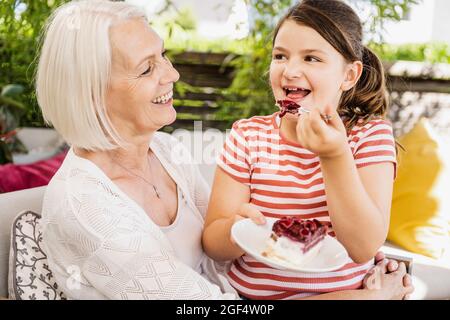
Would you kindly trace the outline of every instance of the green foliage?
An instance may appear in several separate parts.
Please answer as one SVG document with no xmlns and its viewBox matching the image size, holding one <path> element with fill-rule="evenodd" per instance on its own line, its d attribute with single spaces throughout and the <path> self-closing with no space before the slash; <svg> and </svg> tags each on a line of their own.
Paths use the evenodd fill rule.
<svg viewBox="0 0 450 320">
<path fill-rule="evenodd" d="M 27 0 L 2 0 L 0 4 L 0 87 L 13 83 L 21 85 L 24 89 L 24 93 L 17 97 L 18 101 L 26 106 L 26 111 L 20 119 L 20 125 L 24 125 L 39 126 L 43 125 L 42 117 L 37 104 L 34 93 L 33 74 L 34 76 L 35 65 L 34 61 L 37 53 L 38 41 L 40 31 L 46 19 L 55 7 L 67 1 L 68 0 L 47 0 L 43 1 Z"/>
<path fill-rule="evenodd" d="M 160 13 L 158 19 L 153 19 L 150 23 L 151 25 L 158 33 L 163 39 L 171 39 L 174 41 L 184 41 L 186 37 L 190 35 L 197 28 L 196 21 L 191 9 L 187 8 L 183 8 L 179 10 L 174 7 L 175 6 L 171 6 L 165 10 L 167 11 Z"/>
<path fill-rule="evenodd" d="M 19 120 L 26 110 L 25 105 L 16 99 L 23 93 L 24 89 L 23 86 L 10 84 L 3 87 L 0 96 L 0 164 L 12 162 L 12 152 L 25 152 L 26 150 L 24 146 L 16 136 L 16 130 L 19 125 Z"/>
<path fill-rule="evenodd" d="M 228 116 L 235 116 L 235 118 L 247 117 L 259 114 L 268 114 L 274 112 L 275 109 L 268 77 L 268 71 L 271 59 L 272 41 L 272 34 L 278 20 L 286 13 L 292 2 L 291 0 L 281 0 L 274 3 L 270 1 L 260 0 L 247 0 L 248 5 L 254 10 L 255 19 L 248 38 L 248 53 L 231 62 L 237 71 L 235 78 L 230 89 L 230 93 L 244 98 L 240 100 L 239 109 L 232 109 L 241 111 L 232 115 L 228 114 Z M 225 108 L 225 113 L 231 112 L 230 108 Z"/>
<path fill-rule="evenodd" d="M 413 44 L 394 45 L 369 43 L 369 45 L 383 60 L 388 61 L 406 60 L 407 61 L 424 61 L 432 63 L 450 63 L 450 45 L 443 43 L 435 43 Z"/>
</svg>

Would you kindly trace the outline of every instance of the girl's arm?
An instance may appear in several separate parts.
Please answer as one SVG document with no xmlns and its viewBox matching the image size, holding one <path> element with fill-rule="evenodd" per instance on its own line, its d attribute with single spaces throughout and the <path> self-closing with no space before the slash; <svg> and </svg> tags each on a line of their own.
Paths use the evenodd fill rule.
<svg viewBox="0 0 450 320">
<path fill-rule="evenodd" d="M 264 216 L 255 208 L 249 203 L 250 199 L 250 188 L 244 184 L 236 181 L 226 173 L 222 169 L 218 167 L 216 171 L 206 217 L 202 240 L 204 250 L 208 256 L 217 261 L 222 261 L 233 260 L 244 254 L 244 251 L 232 242 L 230 232 L 234 222 L 244 217 L 248 217 L 253 219 L 255 223 L 265 223 Z"/>
<path fill-rule="evenodd" d="M 342 155 L 334 158 L 320 158 L 327 199 L 327 203 L 333 228 L 339 241 L 344 245 L 352 259 L 356 262 L 361 263 L 369 261 L 386 240 L 389 226 L 390 208 L 393 187 L 392 178 L 394 174 L 394 165 L 390 163 L 377 164 L 357 169 L 351 152 L 349 150 Z"/>
<path fill-rule="evenodd" d="M 393 185 L 394 167 L 393 163 L 380 163 L 358 169 L 347 141 L 346 129 L 336 110 L 328 113 L 333 115 L 327 123 L 322 118 L 318 109 L 313 109 L 310 113 L 299 117 L 296 130 L 299 142 L 306 148 L 319 156 L 322 170 L 330 218 L 338 240 L 344 245 L 352 259 L 358 263 L 366 262 L 373 258 L 377 250 L 384 242 L 388 233 L 390 207 Z"/>
</svg>

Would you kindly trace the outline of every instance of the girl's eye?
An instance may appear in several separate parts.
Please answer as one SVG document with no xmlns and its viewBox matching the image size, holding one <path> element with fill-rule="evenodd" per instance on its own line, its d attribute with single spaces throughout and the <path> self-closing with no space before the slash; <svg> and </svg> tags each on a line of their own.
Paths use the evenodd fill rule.
<svg viewBox="0 0 450 320">
<path fill-rule="evenodd" d="M 306 56 L 305 59 L 305 61 L 310 62 L 320 62 L 320 59 L 317 58 L 313 56 Z"/>
<path fill-rule="evenodd" d="M 274 54 L 273 57 L 274 60 L 282 60 L 286 57 L 282 54 Z"/>
</svg>

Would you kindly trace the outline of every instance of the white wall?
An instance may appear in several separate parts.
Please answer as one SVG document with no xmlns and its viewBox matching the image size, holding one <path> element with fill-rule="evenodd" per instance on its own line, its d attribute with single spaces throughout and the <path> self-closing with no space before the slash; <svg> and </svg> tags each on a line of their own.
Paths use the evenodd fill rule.
<svg viewBox="0 0 450 320">
<path fill-rule="evenodd" d="M 436 4 L 435 5 L 435 15 L 433 21 L 433 25 L 432 40 L 446 42 L 450 44 L 450 0 L 435 0 Z M 426 1 L 431 1 L 429 0 L 423 0 Z"/>
<path fill-rule="evenodd" d="M 203 37 L 211 39 L 224 37 L 237 38 L 241 38 L 247 36 L 248 32 L 248 10 L 243 0 L 171 0 L 178 9 L 189 8 L 193 14 L 197 24 L 197 32 Z M 163 7 L 165 0 L 125 0 L 125 1 L 145 8 L 150 17 L 156 12 Z M 240 24 L 240 28 L 236 30 L 236 24 Z"/>
<path fill-rule="evenodd" d="M 406 43 L 419 43 L 428 42 L 431 40 L 433 32 L 433 18 L 435 6 L 435 0 L 422 0 L 422 3 L 412 8 L 410 15 L 410 19 L 397 22 L 391 22 L 386 24 L 386 30 L 385 39 L 387 43 L 397 44 Z"/>
</svg>

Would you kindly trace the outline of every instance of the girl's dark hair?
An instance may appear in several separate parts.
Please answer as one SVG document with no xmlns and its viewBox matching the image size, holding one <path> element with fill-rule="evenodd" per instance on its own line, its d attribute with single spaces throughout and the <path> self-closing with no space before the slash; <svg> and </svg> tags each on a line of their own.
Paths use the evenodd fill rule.
<svg viewBox="0 0 450 320">
<path fill-rule="evenodd" d="M 360 120 L 366 123 L 375 117 L 385 117 L 388 109 L 389 103 L 383 66 L 376 54 L 362 44 L 362 25 L 360 19 L 350 6 L 339 0 L 303 0 L 292 8 L 279 22 L 274 32 L 273 43 L 281 27 L 286 20 L 291 20 L 315 30 L 328 42 L 349 62 L 360 61 L 364 64 L 362 74 L 356 85 L 351 89 L 343 93 L 338 107 L 338 111 L 344 121 L 348 131 Z"/>
</svg>

